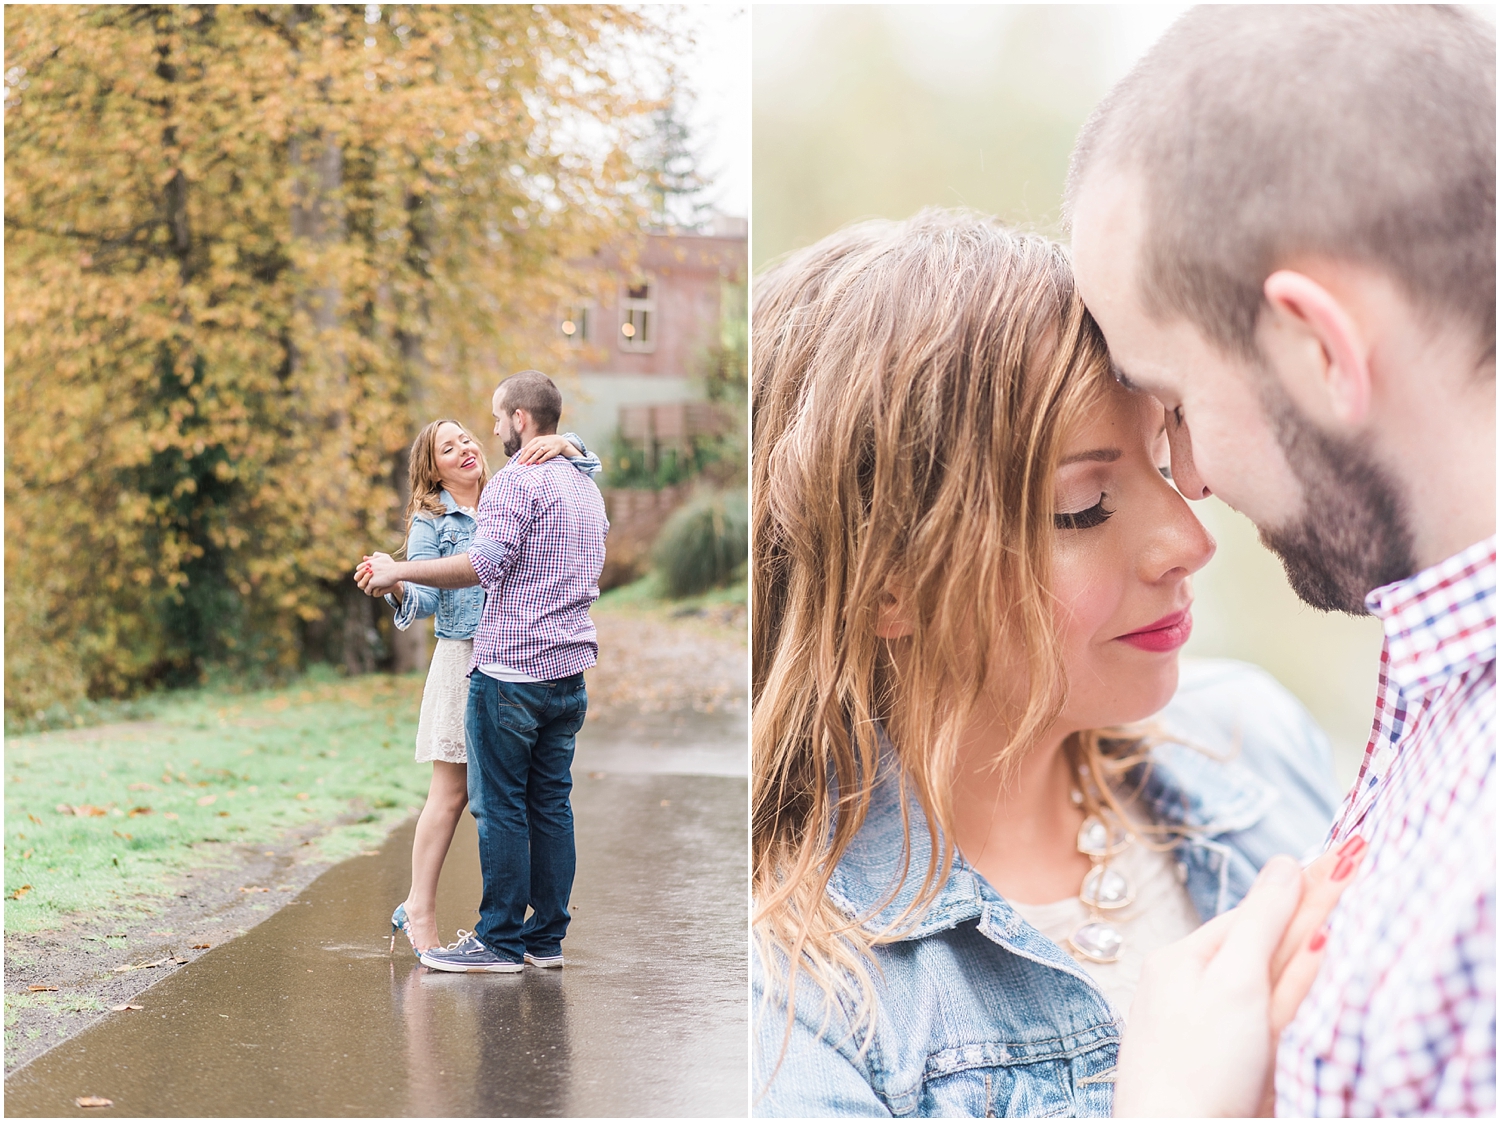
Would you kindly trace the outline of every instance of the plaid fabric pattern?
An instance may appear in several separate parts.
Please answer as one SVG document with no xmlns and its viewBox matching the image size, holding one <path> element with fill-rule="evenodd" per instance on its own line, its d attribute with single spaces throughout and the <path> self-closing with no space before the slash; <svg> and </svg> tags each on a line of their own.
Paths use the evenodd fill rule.
<svg viewBox="0 0 1500 1122">
<path fill-rule="evenodd" d="M 1420 574 L 1370 593 L 1366 604 L 1385 629 L 1374 725 L 1363 763 L 1331 833 L 1336 841 L 1358 832 L 1370 845 L 1369 857 L 1332 917 L 1327 957 L 1308 997 L 1279 1044 L 1276 1080 L 1278 1116 L 1494 1115 L 1496 1103 L 1495 878 L 1495 540 L 1491 538 Z"/>
<path fill-rule="evenodd" d="M 475 637 L 470 671 L 482 664 L 499 663 L 543 681 L 570 676 L 596 664 L 597 635 L 588 610 L 599 594 L 598 580 L 603 566 L 608 525 L 602 496 L 595 484 L 561 457 L 540 465 L 508 465 L 489 480 L 479 503 L 476 533 L 469 546 L 469 560 L 487 593 L 484 611 Z"/>
</svg>

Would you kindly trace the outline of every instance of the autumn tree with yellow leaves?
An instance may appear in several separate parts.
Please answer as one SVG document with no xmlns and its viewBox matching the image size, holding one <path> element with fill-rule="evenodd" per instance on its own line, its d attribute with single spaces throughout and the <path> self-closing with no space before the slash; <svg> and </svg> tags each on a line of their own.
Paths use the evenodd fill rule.
<svg viewBox="0 0 1500 1122">
<path fill-rule="evenodd" d="M 496 375 L 521 365 L 557 365 L 553 311 L 579 283 L 571 264 L 639 229 L 650 204 L 648 176 L 630 157 L 661 107 L 659 77 L 669 73 L 673 36 L 649 11 L 587 6 L 9 6 L 5 29 L 6 709 L 196 682 L 208 667 L 283 671 L 318 656 L 369 669 L 374 614 L 347 576 L 367 544 L 395 544 L 406 448 L 417 425 L 439 414 L 481 419 Z"/>
</svg>

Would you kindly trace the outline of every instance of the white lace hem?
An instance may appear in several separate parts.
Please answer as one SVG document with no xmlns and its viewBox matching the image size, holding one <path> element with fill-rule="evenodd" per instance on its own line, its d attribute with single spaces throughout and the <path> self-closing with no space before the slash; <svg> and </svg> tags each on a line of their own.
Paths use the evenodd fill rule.
<svg viewBox="0 0 1500 1122">
<path fill-rule="evenodd" d="M 467 674 L 472 652 L 472 639 L 456 640 L 437 638 L 424 689 L 416 741 L 416 760 L 420 762 L 442 761 L 453 763 L 467 763 L 464 720 L 469 688 Z"/>
</svg>

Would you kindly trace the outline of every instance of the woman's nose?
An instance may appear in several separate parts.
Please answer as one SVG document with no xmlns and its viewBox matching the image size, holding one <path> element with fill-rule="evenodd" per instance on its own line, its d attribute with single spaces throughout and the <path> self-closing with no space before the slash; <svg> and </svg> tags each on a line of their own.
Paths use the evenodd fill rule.
<svg viewBox="0 0 1500 1122">
<path fill-rule="evenodd" d="M 1170 489 L 1165 496 L 1164 520 L 1145 558 L 1146 570 L 1142 575 L 1150 582 L 1191 575 L 1207 564 L 1217 550 L 1216 541 L 1199 520 L 1191 507 L 1176 491 Z"/>
</svg>

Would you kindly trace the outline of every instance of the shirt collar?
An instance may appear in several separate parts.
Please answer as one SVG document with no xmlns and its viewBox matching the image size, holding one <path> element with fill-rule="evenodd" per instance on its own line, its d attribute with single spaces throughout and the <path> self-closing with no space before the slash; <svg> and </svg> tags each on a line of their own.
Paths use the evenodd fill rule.
<svg viewBox="0 0 1500 1122">
<path fill-rule="evenodd" d="M 1409 578 L 1373 590 L 1366 596 L 1366 608 L 1383 623 L 1389 658 L 1388 677 L 1408 696 L 1425 693 L 1473 667 L 1494 661 L 1496 649 L 1495 591 L 1496 587 L 1496 540 L 1493 536 Z"/>
</svg>

